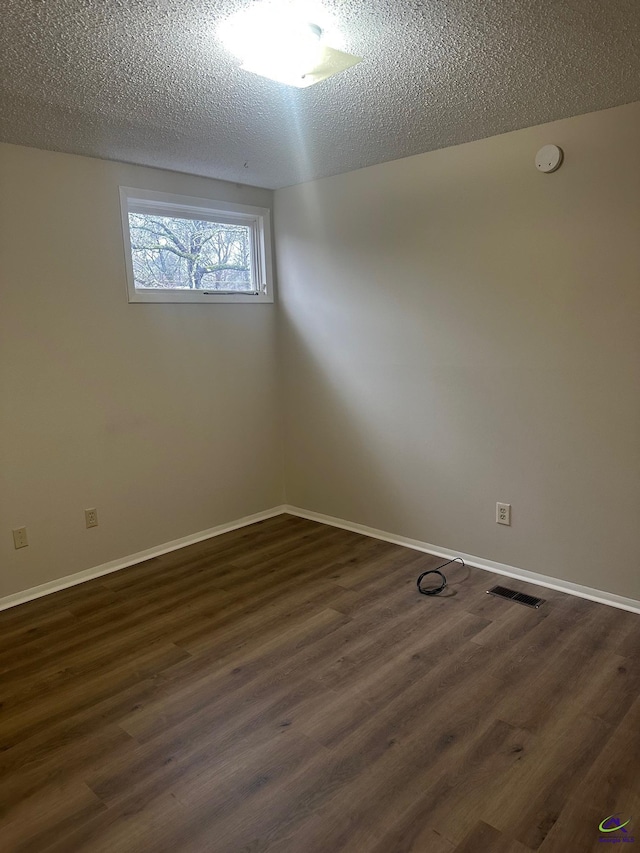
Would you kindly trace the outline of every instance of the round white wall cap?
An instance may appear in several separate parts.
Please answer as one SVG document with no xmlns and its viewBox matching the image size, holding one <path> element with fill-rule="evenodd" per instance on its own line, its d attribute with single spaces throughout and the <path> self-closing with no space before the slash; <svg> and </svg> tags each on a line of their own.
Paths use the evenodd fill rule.
<svg viewBox="0 0 640 853">
<path fill-rule="evenodd" d="M 542 147 L 537 153 L 535 159 L 535 164 L 538 170 L 544 173 L 550 173 L 556 171 L 562 163 L 563 159 L 563 150 L 557 145 L 550 144 Z"/>
</svg>

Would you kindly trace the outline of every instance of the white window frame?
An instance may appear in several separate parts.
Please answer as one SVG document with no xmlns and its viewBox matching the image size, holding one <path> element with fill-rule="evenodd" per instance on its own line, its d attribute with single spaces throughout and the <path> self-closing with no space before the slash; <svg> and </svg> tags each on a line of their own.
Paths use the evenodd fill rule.
<svg viewBox="0 0 640 853">
<path fill-rule="evenodd" d="M 128 298 L 130 303 L 265 303 L 273 303 L 273 287 L 270 216 L 269 209 L 240 204 L 126 187 L 119 187 L 125 255 Z M 249 226 L 252 232 L 252 278 L 257 284 L 256 292 L 228 292 L 197 290 L 145 289 L 135 287 L 129 221 L 129 212 L 139 212 L 161 216 L 170 216 Z"/>
</svg>

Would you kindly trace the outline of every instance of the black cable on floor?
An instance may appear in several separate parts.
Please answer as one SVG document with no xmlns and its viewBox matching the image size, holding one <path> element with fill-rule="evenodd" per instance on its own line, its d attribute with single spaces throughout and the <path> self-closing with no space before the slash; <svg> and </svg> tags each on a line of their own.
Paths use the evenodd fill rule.
<svg viewBox="0 0 640 853">
<path fill-rule="evenodd" d="M 447 581 L 445 575 L 440 570 L 446 566 L 454 562 L 460 562 L 462 566 L 466 566 L 462 558 L 453 558 L 434 569 L 423 572 L 417 579 L 417 587 L 419 592 L 424 595 L 432 596 L 441 593 L 447 585 Z M 438 587 L 431 589 L 426 589 L 420 586 L 423 578 L 431 574 L 438 574 L 442 579 L 442 584 Z"/>
</svg>

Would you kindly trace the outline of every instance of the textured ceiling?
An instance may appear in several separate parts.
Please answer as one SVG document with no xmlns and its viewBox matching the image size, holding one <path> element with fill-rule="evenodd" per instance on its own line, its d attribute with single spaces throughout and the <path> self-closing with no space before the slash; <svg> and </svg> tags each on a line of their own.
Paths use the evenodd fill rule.
<svg viewBox="0 0 640 853">
<path fill-rule="evenodd" d="M 244 0 L 2 0 L 0 38 L 0 140 L 167 168 L 273 188 L 640 99 L 640 0 L 351 0 L 325 0 L 315 22 L 343 33 L 342 48 L 365 59 L 344 73 L 308 89 L 294 89 L 248 74 L 225 52 L 214 35 L 221 19 L 249 4 Z"/>
</svg>

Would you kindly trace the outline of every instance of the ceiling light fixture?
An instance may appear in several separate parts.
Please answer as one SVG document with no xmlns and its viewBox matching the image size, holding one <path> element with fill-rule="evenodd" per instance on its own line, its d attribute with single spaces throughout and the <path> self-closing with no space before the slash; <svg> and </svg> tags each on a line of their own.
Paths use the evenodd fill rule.
<svg viewBox="0 0 640 853">
<path fill-rule="evenodd" d="M 242 69 L 285 84 L 303 88 L 315 84 L 360 62 L 360 58 L 330 47 L 324 43 L 322 30 L 319 26 L 304 19 L 292 9 L 273 3 L 255 4 L 231 17 L 220 26 L 219 35 L 226 48 L 242 61 Z"/>
</svg>

